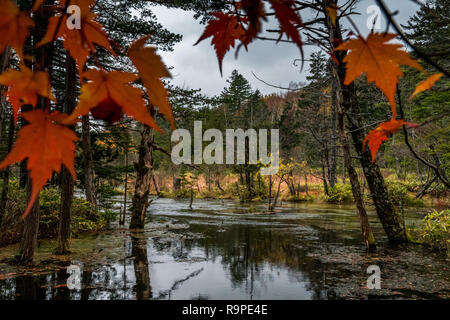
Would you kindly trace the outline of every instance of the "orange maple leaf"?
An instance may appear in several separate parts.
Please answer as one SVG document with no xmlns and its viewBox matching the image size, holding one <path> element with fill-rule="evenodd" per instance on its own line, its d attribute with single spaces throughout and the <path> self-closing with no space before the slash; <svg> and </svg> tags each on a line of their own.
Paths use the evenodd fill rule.
<svg viewBox="0 0 450 320">
<path fill-rule="evenodd" d="M 64 165 L 76 180 L 76 175 L 74 166 L 75 148 L 74 141 L 79 139 L 71 129 L 59 124 L 67 116 L 58 112 L 47 113 L 39 109 L 28 112 L 24 112 L 22 115 L 29 123 L 19 131 L 18 138 L 12 150 L 0 164 L 0 170 L 12 164 L 22 161 L 27 158 L 27 169 L 29 170 L 32 181 L 32 190 L 28 205 L 23 216 L 24 217 L 29 213 L 40 191 L 51 177 L 53 172 L 60 172 L 62 164 Z"/>
<path fill-rule="evenodd" d="M 9 0 L 0 0 L 0 53 L 9 45 L 14 49 L 21 59 L 23 56 L 23 52 L 24 44 L 29 34 L 29 28 L 33 27 L 34 23 L 30 17 L 19 9 L 16 4 Z"/>
<path fill-rule="evenodd" d="M 245 28 L 243 28 L 237 16 L 219 12 L 210 13 L 217 19 L 210 20 L 202 35 L 194 45 L 196 45 L 205 39 L 211 37 L 213 37 L 212 41 L 218 58 L 220 71 L 222 75 L 222 62 L 225 55 L 235 44 L 235 40 L 237 39 L 242 41 L 246 34 Z M 242 18 L 241 22 L 243 22 Z"/>
<path fill-rule="evenodd" d="M 428 90 L 434 86 L 434 85 L 443 75 L 442 73 L 438 73 L 430 76 L 425 80 L 419 83 L 416 88 L 412 95 L 410 96 L 410 100 L 411 99 L 416 95 L 421 92 Z"/>
<path fill-rule="evenodd" d="M 21 65 L 19 70 L 9 70 L 1 74 L 0 75 L 0 84 L 9 87 L 6 93 L 8 100 L 11 104 L 13 111 L 14 121 L 17 121 L 19 111 L 22 106 L 28 104 L 36 106 L 39 95 L 55 101 L 56 100 L 53 95 L 51 89 L 49 77 L 48 73 L 43 71 L 35 72 L 23 65 Z"/>
<path fill-rule="evenodd" d="M 143 91 L 131 85 L 131 83 L 137 80 L 138 76 L 127 72 L 115 71 L 107 72 L 103 70 L 96 70 L 92 69 L 83 73 L 82 77 L 90 81 L 82 85 L 79 103 L 74 111 L 64 122 L 66 124 L 73 124 L 79 116 L 88 114 L 91 110 L 99 107 L 98 112 L 103 117 L 113 123 L 119 108 L 128 115 L 141 122 L 162 132 L 150 114 L 146 106 L 146 102 L 143 98 Z"/>
<path fill-rule="evenodd" d="M 156 49 L 152 47 L 144 47 L 145 43 L 150 37 L 146 36 L 134 42 L 130 47 L 128 51 L 128 55 L 133 63 L 139 71 L 139 75 L 142 80 L 147 92 L 150 101 L 154 106 L 158 107 L 159 111 L 164 115 L 171 125 L 172 129 L 175 129 L 175 124 L 170 103 L 168 99 L 168 93 L 163 82 L 159 79 L 164 78 L 171 78 L 171 75 L 162 61 L 160 56 L 156 54 Z"/>
<path fill-rule="evenodd" d="M 386 96 L 391 106 L 394 120 L 396 116 L 395 95 L 399 77 L 403 75 L 399 65 L 408 65 L 421 71 L 424 71 L 417 61 L 410 58 L 407 52 L 399 49 L 403 47 L 401 44 L 389 44 L 388 42 L 398 36 L 394 34 L 374 33 L 370 33 L 367 40 L 361 37 L 353 40 L 346 41 L 335 49 L 336 51 L 343 50 L 350 50 L 343 60 L 346 64 L 346 75 L 344 83 L 348 85 L 354 81 L 361 73 L 365 73 L 367 77 L 367 82 L 375 82 L 375 84 Z"/>
<path fill-rule="evenodd" d="M 102 29 L 102 25 L 94 20 L 97 16 L 89 9 L 94 5 L 94 0 L 60 0 L 60 7 L 65 8 L 66 1 L 70 1 L 70 5 L 76 5 L 80 7 L 81 21 L 80 29 L 69 29 L 67 26 L 67 16 L 54 16 L 50 18 L 46 34 L 37 45 L 38 47 L 54 40 L 53 38 L 56 33 L 56 38 L 64 38 L 64 48 L 67 50 L 77 63 L 79 70 L 82 70 L 88 56 L 95 54 L 96 51 L 95 44 L 104 48 L 114 55 L 116 54 L 111 47 L 109 40 L 106 34 Z"/>
<path fill-rule="evenodd" d="M 289 40 L 289 37 L 299 48 L 303 57 L 302 41 L 300 35 L 300 33 L 296 26 L 302 26 L 302 22 L 300 17 L 295 10 L 295 0 L 269 0 L 277 18 L 279 22 L 281 30 L 280 39 L 284 32 Z"/>
<path fill-rule="evenodd" d="M 406 125 L 409 127 L 417 127 L 418 125 L 414 123 L 407 122 L 402 119 L 397 120 L 392 118 L 391 120 L 380 124 L 378 127 L 370 131 L 363 141 L 363 151 L 365 148 L 367 143 L 368 143 L 370 150 L 372 158 L 372 162 L 375 162 L 377 152 L 383 141 L 387 141 L 391 135 L 404 125 Z"/>
</svg>

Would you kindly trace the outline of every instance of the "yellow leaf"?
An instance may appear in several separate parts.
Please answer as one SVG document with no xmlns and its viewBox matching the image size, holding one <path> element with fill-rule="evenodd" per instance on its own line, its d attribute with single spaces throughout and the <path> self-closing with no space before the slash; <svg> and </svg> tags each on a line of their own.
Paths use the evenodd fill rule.
<svg viewBox="0 0 450 320">
<path fill-rule="evenodd" d="M 326 9 L 333 25 L 334 26 L 336 25 L 337 11 L 338 10 L 334 7 L 326 7 Z"/>
</svg>

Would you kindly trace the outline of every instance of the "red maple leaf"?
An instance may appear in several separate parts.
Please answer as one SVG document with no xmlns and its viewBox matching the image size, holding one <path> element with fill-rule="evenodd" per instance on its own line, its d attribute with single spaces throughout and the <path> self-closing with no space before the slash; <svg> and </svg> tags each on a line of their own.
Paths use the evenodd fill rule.
<svg viewBox="0 0 450 320">
<path fill-rule="evenodd" d="M 219 67 L 222 75 L 222 62 L 225 55 L 235 44 L 235 40 L 237 39 L 242 41 L 247 33 L 240 22 L 243 22 L 243 18 L 239 20 L 237 16 L 219 12 L 210 13 L 217 19 L 210 20 L 204 32 L 195 44 L 196 45 L 205 39 L 211 37 L 213 37 L 212 41 L 219 61 Z"/>
</svg>

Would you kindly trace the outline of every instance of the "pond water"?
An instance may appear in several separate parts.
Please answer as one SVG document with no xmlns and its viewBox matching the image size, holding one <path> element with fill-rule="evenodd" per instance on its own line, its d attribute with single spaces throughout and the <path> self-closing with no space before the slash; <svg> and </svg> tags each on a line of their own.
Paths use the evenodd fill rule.
<svg viewBox="0 0 450 320">
<path fill-rule="evenodd" d="M 6 262 L 17 250 L 17 245 L 0 249 L 0 299 L 228 299 L 341 299 L 345 298 L 364 299 L 450 299 L 450 277 L 447 257 L 418 246 L 389 247 L 374 212 L 368 213 L 378 244 L 378 250 L 374 253 L 365 252 L 358 218 L 352 206 L 304 204 L 283 204 L 274 215 L 265 214 L 266 204 L 254 203 L 250 207 L 231 200 L 194 200 L 193 210 L 189 210 L 189 200 L 157 199 L 150 206 L 145 230 L 140 232 L 122 229 L 113 223 L 109 231 L 101 234 L 83 236 L 72 241 L 72 255 L 64 257 L 52 256 L 55 240 L 41 240 L 36 255 L 36 266 L 19 268 Z M 381 271 L 381 290 L 367 288 L 367 268 L 371 265 L 378 265 Z M 80 268 L 80 285 L 71 291 L 67 286 L 68 269 L 71 264 Z M 422 215 L 415 210 L 408 210 L 406 225 L 417 224 Z"/>
</svg>

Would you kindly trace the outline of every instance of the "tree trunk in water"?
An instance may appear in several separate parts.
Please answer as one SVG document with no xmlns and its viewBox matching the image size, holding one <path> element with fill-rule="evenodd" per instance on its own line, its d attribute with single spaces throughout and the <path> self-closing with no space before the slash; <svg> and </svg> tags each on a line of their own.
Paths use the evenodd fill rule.
<svg viewBox="0 0 450 320">
<path fill-rule="evenodd" d="M 403 230 L 401 217 L 392 204 L 382 175 L 380 169 L 376 163 L 372 161 L 371 156 L 368 149 L 363 151 L 362 142 L 364 138 L 362 131 L 358 129 L 361 128 L 361 122 L 357 119 L 355 115 L 359 114 L 360 110 L 355 104 L 350 102 L 346 107 L 344 102 L 344 108 L 347 110 L 346 115 L 350 124 L 349 129 L 350 129 L 356 151 L 360 158 L 360 162 L 366 178 L 376 210 L 378 216 L 381 222 L 390 242 L 395 243 L 401 243 L 409 241 Z M 345 102 L 346 97 L 349 93 L 343 95 Z M 348 87 L 346 91 L 351 91 Z M 352 92 L 350 96 L 355 96 Z"/>
<path fill-rule="evenodd" d="M 150 191 L 151 185 L 153 161 L 152 157 L 153 145 L 153 128 L 145 126 L 141 134 L 141 141 L 138 153 L 138 162 L 135 163 L 136 175 L 135 192 L 132 201 L 132 214 L 129 229 L 139 229 L 144 228 L 145 216 L 149 204 L 148 202 L 148 198 Z"/>
<path fill-rule="evenodd" d="M 74 181 L 72 176 L 68 170 L 64 167 L 62 168 L 61 189 L 61 201 L 58 236 L 58 244 L 55 253 L 58 254 L 65 254 L 70 253 L 70 234 L 71 232 L 70 227 L 71 223 L 72 207 L 74 187 Z M 74 109 L 76 105 L 76 66 L 75 62 L 68 52 L 66 52 L 66 75 L 65 84 L 66 88 L 65 99 L 64 112 L 70 114 Z"/>
<path fill-rule="evenodd" d="M 39 197 L 38 195 L 29 214 L 25 217 L 22 237 L 19 249 L 19 253 L 17 259 L 19 264 L 28 264 L 32 263 L 38 235 L 39 226 L 40 210 Z M 34 49 L 34 57 L 33 61 L 39 61 L 39 64 L 35 64 L 34 67 L 43 70 L 51 70 L 52 57 L 54 48 L 52 43 Z M 44 36 L 46 32 L 48 20 L 51 14 L 50 10 L 44 10 L 42 7 L 34 13 L 33 18 L 35 25 L 31 36 L 36 41 Z M 39 96 L 36 109 L 45 109 L 47 106 L 49 101 L 45 98 Z M 28 199 L 30 199 L 32 187 L 31 181 L 28 174 L 26 174 L 26 183 L 28 194 Z M 21 169 L 26 169 L 25 162 L 24 160 L 21 165 Z M 54 1 L 46 1 L 45 4 L 52 5 Z M 25 174 L 20 178 L 25 180 Z"/>
<path fill-rule="evenodd" d="M 346 72 L 344 63 L 342 62 L 347 52 L 337 51 L 335 55 L 339 63 L 335 68 L 337 68 L 337 76 L 339 80 L 339 85 L 342 92 L 342 108 L 348 121 L 348 129 L 350 130 L 354 146 L 357 153 L 360 158 L 360 162 L 369 187 L 376 211 L 389 240 L 392 243 L 401 243 L 409 241 L 403 230 L 401 217 L 395 210 L 391 202 L 380 170 L 377 164 L 372 162 L 371 156 L 368 149 L 363 151 L 362 142 L 364 138 L 364 132 L 361 130 L 362 122 L 359 116 L 361 113 L 357 100 L 354 84 L 345 85 L 344 81 Z M 330 19 L 326 19 L 330 35 L 331 42 L 334 47 L 338 46 L 338 42 L 342 41 L 342 36 L 339 24 L 334 27 L 330 22 Z M 327 14 L 327 9 L 323 11 Z"/>
<path fill-rule="evenodd" d="M 95 207 L 97 206 L 96 199 L 96 194 L 94 184 L 94 166 L 91 146 L 90 129 L 89 115 L 82 116 L 82 143 L 84 163 L 83 165 L 85 190 L 86 199 L 91 205 Z"/>
<path fill-rule="evenodd" d="M 345 130 L 344 114 L 340 105 L 341 103 L 340 99 L 341 95 L 339 88 L 339 86 L 336 86 L 336 95 L 334 100 L 336 100 L 336 106 L 338 110 L 338 124 L 344 159 L 344 166 L 346 167 L 350 181 L 353 195 L 360 221 L 361 228 L 367 249 L 372 250 L 376 250 L 376 242 L 369 224 L 366 210 L 364 204 L 362 192 L 357 173 L 351 163 L 351 158 L 350 147 Z"/>
<path fill-rule="evenodd" d="M 133 236 L 131 238 L 132 244 L 132 248 L 133 264 L 136 282 L 135 288 L 136 296 L 136 300 L 148 300 L 152 298 L 152 291 L 150 281 L 149 267 L 148 263 L 147 248 L 147 243 L 145 239 L 140 241 L 144 242 L 141 244 L 139 239 Z"/>
<path fill-rule="evenodd" d="M 3 184 L 1 196 L 0 201 L 0 224 L 1 224 L 4 213 L 6 206 L 8 194 L 9 184 L 10 171 L 10 167 L 9 166 L 3 170 Z M 8 136 L 7 151 L 8 154 L 11 150 L 13 145 L 14 137 L 15 126 L 14 123 L 13 115 L 11 115 L 10 119 Z"/>
</svg>

